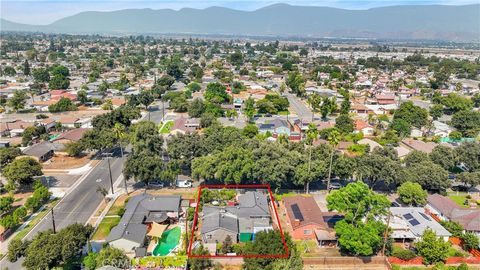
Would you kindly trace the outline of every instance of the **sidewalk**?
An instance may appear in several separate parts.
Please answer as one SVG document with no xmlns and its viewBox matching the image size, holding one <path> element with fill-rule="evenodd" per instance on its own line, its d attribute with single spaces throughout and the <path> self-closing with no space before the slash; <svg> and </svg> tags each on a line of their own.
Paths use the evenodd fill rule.
<svg viewBox="0 0 480 270">
<path fill-rule="evenodd" d="M 94 162 L 92 161 L 90 161 L 90 162 L 83 166 L 79 168 L 71 169 L 47 169 L 41 170 L 45 173 L 63 173 L 71 175 L 78 175 L 86 173 L 94 167 L 92 163 Z"/>
</svg>

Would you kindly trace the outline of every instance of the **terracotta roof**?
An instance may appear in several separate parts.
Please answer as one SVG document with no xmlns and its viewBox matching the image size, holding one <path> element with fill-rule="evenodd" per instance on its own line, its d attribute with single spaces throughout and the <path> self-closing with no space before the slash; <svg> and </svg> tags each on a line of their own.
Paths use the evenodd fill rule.
<svg viewBox="0 0 480 270">
<path fill-rule="evenodd" d="M 120 106 L 126 103 L 126 102 L 125 98 L 113 98 L 111 99 L 112 105 L 116 106 Z"/>
<path fill-rule="evenodd" d="M 303 226 L 312 224 L 317 225 L 322 228 L 327 229 L 328 227 L 323 218 L 322 212 L 315 201 L 313 197 L 299 196 L 294 196 L 292 197 L 288 197 L 283 199 L 288 216 L 293 229 L 296 229 Z"/>
<path fill-rule="evenodd" d="M 371 126 L 366 122 L 360 119 L 356 119 L 355 121 L 354 119 L 355 129 L 358 130 L 363 130 L 365 128 L 370 128 Z"/>
</svg>

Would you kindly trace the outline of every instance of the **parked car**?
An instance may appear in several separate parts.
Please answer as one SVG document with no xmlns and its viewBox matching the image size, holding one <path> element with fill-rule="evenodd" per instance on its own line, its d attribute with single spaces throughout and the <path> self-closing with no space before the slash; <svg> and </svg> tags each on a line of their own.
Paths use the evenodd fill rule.
<svg viewBox="0 0 480 270">
<path fill-rule="evenodd" d="M 177 187 L 184 188 L 192 187 L 192 182 L 187 180 L 177 180 L 176 185 Z"/>
<path fill-rule="evenodd" d="M 148 186 L 153 187 L 162 188 L 164 187 L 164 183 L 163 182 L 155 181 L 151 181 L 153 182 L 150 182 L 149 181 Z"/>
<path fill-rule="evenodd" d="M 401 204 L 396 201 L 393 201 L 391 204 L 392 207 L 401 207 Z"/>
<path fill-rule="evenodd" d="M 331 182 L 330 185 L 330 189 L 339 189 L 343 187 L 343 185 L 341 183 L 337 182 Z"/>
<path fill-rule="evenodd" d="M 467 192 L 469 188 L 467 186 L 461 185 L 454 185 L 456 186 L 452 186 L 451 189 L 454 191 Z"/>
</svg>

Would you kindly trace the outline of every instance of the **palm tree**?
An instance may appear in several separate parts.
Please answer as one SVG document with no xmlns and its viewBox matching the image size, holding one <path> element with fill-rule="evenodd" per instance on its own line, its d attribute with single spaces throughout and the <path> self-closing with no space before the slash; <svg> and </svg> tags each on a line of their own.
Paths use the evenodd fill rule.
<svg viewBox="0 0 480 270">
<path fill-rule="evenodd" d="M 126 134 L 125 129 L 126 131 L 125 126 L 119 123 L 115 123 L 113 130 L 115 138 L 118 140 L 118 144 L 120 148 L 121 152 L 121 157 L 122 159 L 124 154 L 123 152 L 123 148 L 122 143 L 126 140 L 128 135 Z M 128 195 L 127 179 L 128 178 L 124 177 L 124 181 L 125 189 L 126 194 Z"/>
<path fill-rule="evenodd" d="M 330 158 L 330 162 L 328 175 L 327 186 L 327 191 L 330 192 L 331 173 L 333 160 L 333 156 L 335 152 L 336 148 L 339 143 L 339 138 L 340 134 L 338 130 L 334 129 L 333 129 L 328 136 L 328 141 L 329 143 L 332 147 Z"/>
<path fill-rule="evenodd" d="M 114 127 L 113 128 L 114 137 L 118 140 L 118 142 L 121 152 L 121 156 L 123 159 L 123 153 L 122 142 L 126 139 L 125 126 L 119 123 L 115 123 Z"/>
<path fill-rule="evenodd" d="M 314 140 L 317 138 L 318 134 L 318 130 L 315 124 L 311 123 L 308 125 L 308 129 L 306 133 L 307 137 L 307 143 L 310 145 L 309 150 L 309 157 L 307 170 L 307 174 L 310 175 L 311 167 L 312 154 L 313 144 Z M 310 181 L 307 181 L 305 188 L 307 194 L 309 194 L 309 185 Z"/>
<path fill-rule="evenodd" d="M 98 186 L 96 190 L 96 192 L 100 193 L 104 198 L 106 200 L 108 194 L 108 190 L 106 188 L 99 186 Z"/>
</svg>

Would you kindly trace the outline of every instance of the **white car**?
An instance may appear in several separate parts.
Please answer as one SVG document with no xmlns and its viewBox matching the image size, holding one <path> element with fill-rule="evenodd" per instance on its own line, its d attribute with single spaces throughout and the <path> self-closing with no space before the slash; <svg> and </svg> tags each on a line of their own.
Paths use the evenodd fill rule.
<svg viewBox="0 0 480 270">
<path fill-rule="evenodd" d="M 192 182 L 187 180 L 177 180 L 176 185 L 178 187 L 183 188 L 187 188 L 192 187 Z"/>
</svg>

